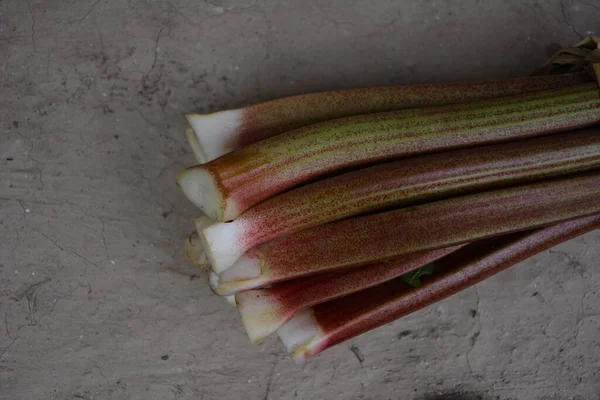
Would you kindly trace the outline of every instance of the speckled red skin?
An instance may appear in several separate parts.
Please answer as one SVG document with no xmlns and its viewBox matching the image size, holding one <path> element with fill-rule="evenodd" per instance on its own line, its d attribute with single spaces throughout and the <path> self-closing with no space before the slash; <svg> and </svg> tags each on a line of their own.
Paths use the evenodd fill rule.
<svg viewBox="0 0 600 400">
<path fill-rule="evenodd" d="M 467 195 L 396 210 L 342 220 L 281 237 L 256 247 L 246 254 L 260 260 L 263 275 L 268 276 L 271 283 L 336 269 L 358 265 L 420 251 L 434 249 L 535 228 L 600 212 L 600 170 L 591 173 Z"/>
<path fill-rule="evenodd" d="M 244 108 L 241 127 L 234 143 L 229 144 L 228 148 L 237 149 L 282 133 L 327 120 L 355 115 L 411 108 L 460 103 L 528 93 L 585 83 L 592 80 L 588 73 L 574 73 L 490 81 L 411 85 L 352 89 L 305 94 L 287 97 L 250 106 Z"/>
<path fill-rule="evenodd" d="M 600 215 L 595 215 L 528 232 L 522 232 L 476 242 L 461 249 L 437 261 L 433 275 L 421 277 L 422 284 L 421 288 L 411 288 L 399 278 L 348 296 L 317 305 L 313 307 L 315 321 L 324 333 L 324 337 L 308 356 L 315 355 L 330 347 L 400 318 L 459 292 L 489 277 L 541 252 L 568 240 L 600 227 Z"/>
<path fill-rule="evenodd" d="M 244 211 L 263 200 L 305 182 L 350 168 L 420 154 L 519 139 L 587 126 L 600 121 L 600 98 L 597 83 L 591 83 L 531 94 L 464 104 L 362 115 L 323 122 L 270 138 L 224 155 L 208 163 L 192 168 L 202 168 L 212 175 L 222 196 L 223 206 L 229 204 L 223 213 L 223 221 L 235 219 Z"/>
<path fill-rule="evenodd" d="M 356 215 L 446 197 L 544 178 L 582 171 L 600 167 L 600 128 L 589 128 L 582 131 L 474 148 L 458 150 L 412 158 L 373 166 L 315 182 L 270 198 L 249 209 L 234 221 L 241 233 L 234 239 L 246 250 L 277 237 Z"/>
<path fill-rule="evenodd" d="M 305 308 L 377 285 L 395 278 L 435 261 L 463 247 L 463 245 L 458 245 L 445 248 L 416 253 L 384 261 L 379 261 L 363 267 L 352 269 L 348 271 L 319 274 L 314 276 L 287 281 L 259 291 L 255 290 L 249 290 L 238 293 L 235 297 L 239 304 L 249 304 L 257 294 L 264 300 L 268 299 L 272 306 L 268 312 L 273 313 L 282 317 L 282 322 L 290 319 L 297 312 Z"/>
</svg>

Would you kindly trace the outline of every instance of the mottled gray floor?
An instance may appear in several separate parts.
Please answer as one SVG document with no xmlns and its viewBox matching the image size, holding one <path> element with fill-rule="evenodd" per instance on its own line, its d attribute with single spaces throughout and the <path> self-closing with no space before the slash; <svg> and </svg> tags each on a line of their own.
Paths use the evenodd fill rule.
<svg viewBox="0 0 600 400">
<path fill-rule="evenodd" d="M 558 45 L 570 45 L 589 32 L 600 31 L 600 6 L 597 0 L 500 1 L 496 0 L 410 1 L 343 0 L 234 1 L 2 0 L 0 4 L 0 293 L 0 399 L 345 399 L 566 399 L 591 400 L 600 399 L 600 232 L 594 232 L 544 253 L 461 294 L 327 352 L 302 367 L 292 363 L 274 338 L 259 346 L 249 345 L 235 310 L 211 294 L 200 272 L 187 265 L 181 247 L 197 213 L 174 185 L 174 174 L 194 161 L 183 138 L 184 112 L 217 110 L 307 91 L 392 84 L 508 77 L 528 74 Z"/>
</svg>

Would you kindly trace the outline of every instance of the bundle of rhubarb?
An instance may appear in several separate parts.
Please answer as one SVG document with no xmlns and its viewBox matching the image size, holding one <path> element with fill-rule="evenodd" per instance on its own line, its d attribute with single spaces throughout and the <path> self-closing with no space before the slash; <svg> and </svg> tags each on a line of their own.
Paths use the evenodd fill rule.
<svg viewBox="0 0 600 400">
<path fill-rule="evenodd" d="M 294 359 L 303 360 L 340 343 L 447 297 L 548 248 L 600 227 L 600 39 L 591 37 L 554 55 L 534 76 L 497 81 L 386 87 L 306 94 L 208 115 L 187 115 L 191 128 L 185 133 L 200 164 L 182 171 L 176 179 L 185 196 L 203 211 L 186 245 L 186 253 L 193 263 L 209 269 L 209 283 L 216 294 L 227 297 L 237 308 L 252 343 L 276 332 Z"/>
</svg>

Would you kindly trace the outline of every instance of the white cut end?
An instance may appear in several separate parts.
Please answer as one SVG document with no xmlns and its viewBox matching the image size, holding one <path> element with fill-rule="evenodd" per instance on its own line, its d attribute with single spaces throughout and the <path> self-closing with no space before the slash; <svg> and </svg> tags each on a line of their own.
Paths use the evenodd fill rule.
<svg viewBox="0 0 600 400">
<path fill-rule="evenodd" d="M 252 343 L 257 343 L 276 331 L 285 321 L 285 317 L 279 313 L 274 304 L 269 298 L 268 293 L 263 290 L 251 290 L 238 293 L 235 295 L 241 317 L 248 336 Z"/>
<path fill-rule="evenodd" d="M 240 292 L 260 288 L 267 287 L 269 283 L 269 278 L 261 276 L 256 278 L 244 280 L 225 282 L 221 282 L 216 289 L 216 293 L 221 296 L 233 295 Z"/>
<path fill-rule="evenodd" d="M 196 231 L 200 237 L 201 234 L 203 229 L 215 223 L 215 221 L 211 219 L 206 216 L 200 216 L 194 220 Z"/>
<path fill-rule="evenodd" d="M 224 223 L 215 223 L 203 229 L 201 233 L 200 239 L 206 254 L 210 261 L 213 269 L 216 273 L 221 273 L 236 263 L 236 262 L 244 253 L 246 249 L 242 246 L 242 242 L 239 238 L 241 233 L 239 228 L 240 224 L 235 221 Z"/>
<path fill-rule="evenodd" d="M 204 252 L 202 252 L 198 257 L 198 265 L 199 267 L 207 269 L 210 268 L 210 262 L 208 258 Z"/>
<path fill-rule="evenodd" d="M 216 290 L 219 284 L 219 279 L 217 275 L 210 271 L 209 276 L 209 285 L 215 294 L 217 294 Z M 234 295 L 229 295 L 227 296 L 223 296 L 225 299 L 230 305 L 237 306 L 236 300 Z"/>
<path fill-rule="evenodd" d="M 231 305 L 235 307 L 237 307 L 236 298 L 235 300 L 235 295 L 230 295 L 228 296 L 224 296 L 227 302 Z"/>
<path fill-rule="evenodd" d="M 199 262 L 203 267 L 209 268 L 211 265 L 210 260 L 205 253 L 204 246 L 201 239 L 201 233 L 204 228 L 214 223 L 214 221 L 206 216 L 201 216 L 196 218 L 194 222 L 195 222 L 196 232 L 199 236 L 198 239 L 203 250 L 202 254 L 200 255 Z"/>
<path fill-rule="evenodd" d="M 189 114 L 185 116 L 193 129 L 197 139 L 198 145 L 208 161 L 212 160 L 235 149 L 231 145 L 237 142 L 237 137 L 240 132 L 243 110 L 240 109 L 217 112 L 210 114 Z"/>
<path fill-rule="evenodd" d="M 198 141 L 198 139 L 192 127 L 188 127 L 185 132 L 185 136 L 198 162 L 198 163 L 202 164 L 208 162 L 208 159 L 204 153 Z"/>
<path fill-rule="evenodd" d="M 219 275 L 220 283 L 227 283 L 232 281 L 252 279 L 258 277 L 261 273 L 261 261 L 257 258 L 252 258 L 245 254 L 237 260 L 237 262 L 232 266 Z"/>
<path fill-rule="evenodd" d="M 214 292 L 216 293 L 219 285 L 219 276 L 213 272 L 211 271 L 209 274 L 209 285 Z"/>
<path fill-rule="evenodd" d="M 204 252 L 203 246 L 197 232 L 192 232 L 189 236 L 185 244 L 185 254 L 189 261 L 193 264 L 198 267 L 205 268 L 209 268 L 209 262 Z"/>
<path fill-rule="evenodd" d="M 289 353 L 296 361 L 302 361 L 309 357 L 308 351 L 310 346 L 322 335 L 318 325 L 313 316 L 312 307 L 298 313 L 287 323 L 277 330 L 278 335 Z"/>
<path fill-rule="evenodd" d="M 202 209 L 208 218 L 215 220 L 222 220 L 224 210 L 225 202 L 214 178 L 209 172 L 200 166 L 196 166 L 185 170 L 177 176 L 177 182 L 180 187 L 186 196 L 193 204 Z"/>
<path fill-rule="evenodd" d="M 251 258 L 244 254 L 233 266 L 227 269 L 219 275 L 219 282 L 216 291 L 218 295 L 230 295 L 244 290 L 253 289 L 264 286 L 268 281 L 269 277 L 262 273 L 261 263 L 258 258 Z"/>
</svg>

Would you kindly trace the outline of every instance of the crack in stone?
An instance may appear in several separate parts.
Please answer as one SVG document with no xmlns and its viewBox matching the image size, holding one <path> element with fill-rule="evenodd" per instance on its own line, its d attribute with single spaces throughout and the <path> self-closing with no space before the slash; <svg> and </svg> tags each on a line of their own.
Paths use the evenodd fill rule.
<svg viewBox="0 0 600 400">
<path fill-rule="evenodd" d="M 476 332 L 472 335 L 471 340 L 470 349 L 466 353 L 466 359 L 467 365 L 472 376 L 481 381 L 481 377 L 477 374 L 475 374 L 472 368 L 470 360 L 470 354 L 474 348 L 477 342 L 477 340 L 481 333 L 482 327 L 479 308 L 480 303 L 480 299 L 477 287 L 474 288 L 476 295 L 475 315 L 477 318 L 477 323 L 478 327 Z"/>
<path fill-rule="evenodd" d="M 598 10 L 600 10 L 600 5 L 596 5 L 592 3 L 583 0 L 579 0 L 579 3 L 583 4 L 590 7 L 594 8 Z"/>
<path fill-rule="evenodd" d="M 108 253 L 108 249 L 106 244 L 105 229 L 105 222 L 103 218 L 99 217 L 98 217 L 100 220 L 102 224 L 101 233 L 102 238 L 102 242 L 104 247 L 106 259 L 109 261 L 111 261 Z"/>
<path fill-rule="evenodd" d="M 61 250 L 66 252 L 75 256 L 86 263 L 95 267 L 102 270 L 102 268 L 97 264 L 91 261 L 77 252 L 72 250 L 69 250 L 60 245 L 60 244 L 49 237 L 40 231 L 36 229 L 32 228 L 29 229 L 31 229 L 39 234 L 54 245 Z"/>
<path fill-rule="evenodd" d="M 71 23 L 76 23 L 81 22 L 87 18 L 91 13 L 95 7 L 100 1 L 101 0 L 96 0 L 91 6 L 88 10 L 84 15 L 84 16 L 78 19 L 72 21 Z"/>
<path fill-rule="evenodd" d="M 580 36 L 580 37 L 584 37 L 586 35 L 581 34 L 575 27 L 574 25 L 567 16 L 566 10 L 566 6 L 563 1 L 561 1 L 560 5 L 562 16 L 563 14 L 564 23 L 572 29 L 574 33 Z"/>
<path fill-rule="evenodd" d="M 30 285 L 24 289 L 18 294 L 13 299 L 20 300 L 24 297 L 27 301 L 29 316 L 29 326 L 34 326 L 38 324 L 35 317 L 36 307 L 36 291 L 43 285 L 51 281 L 51 278 L 47 278 L 41 281 Z"/>
<path fill-rule="evenodd" d="M 31 31 L 30 38 L 32 42 L 32 45 L 34 53 L 37 53 L 37 49 L 35 39 L 35 25 L 36 25 L 34 16 L 30 2 L 27 2 L 27 4 L 30 16 L 32 21 L 31 26 Z"/>
<path fill-rule="evenodd" d="M 8 325 L 8 312 L 5 312 L 4 321 L 5 325 L 5 329 L 7 336 L 9 339 L 13 339 L 10 333 L 10 331 Z"/>
<path fill-rule="evenodd" d="M 4 348 L 0 354 L 0 360 L 2 360 L 2 359 L 6 353 L 11 347 L 19 338 L 17 335 L 5 348 Z"/>
<path fill-rule="evenodd" d="M 150 70 L 145 74 L 148 75 L 153 71 L 157 62 L 158 54 L 158 47 L 162 31 L 163 31 L 166 26 L 169 20 L 165 20 L 164 22 L 157 32 L 156 36 L 155 43 L 153 50 L 154 56 L 152 64 Z"/>
</svg>

